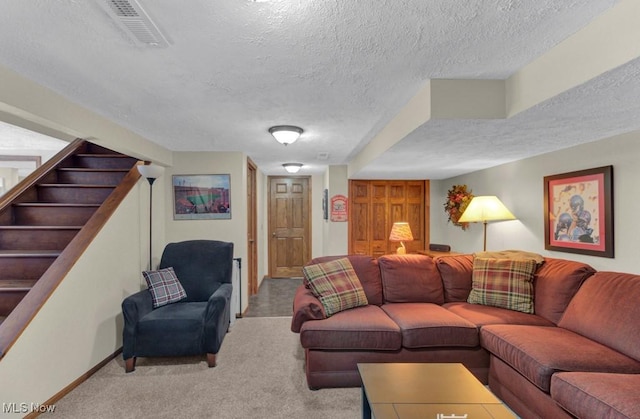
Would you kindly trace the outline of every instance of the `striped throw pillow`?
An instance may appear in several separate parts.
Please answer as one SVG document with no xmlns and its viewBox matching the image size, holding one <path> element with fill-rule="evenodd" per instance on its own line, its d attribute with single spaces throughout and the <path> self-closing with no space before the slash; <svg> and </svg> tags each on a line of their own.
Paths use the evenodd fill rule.
<svg viewBox="0 0 640 419">
<path fill-rule="evenodd" d="M 338 312 L 352 308 L 367 305 L 368 301 L 361 284 L 348 258 L 342 258 L 334 260 L 303 267 L 303 273 L 311 291 L 320 301 L 323 306 L 328 317 Z"/>
<path fill-rule="evenodd" d="M 494 259 L 490 258 L 475 258 L 473 263 L 472 280 L 472 289 L 467 300 L 469 303 L 493 306 L 528 313 L 534 313 L 533 297 L 534 293 L 533 280 L 537 264 L 535 260 Z"/>
<path fill-rule="evenodd" d="M 167 268 L 155 271 L 144 271 L 143 275 L 147 284 L 152 296 L 153 307 L 156 308 L 179 301 L 186 298 L 186 293 L 178 279 L 172 267 Z"/>
</svg>

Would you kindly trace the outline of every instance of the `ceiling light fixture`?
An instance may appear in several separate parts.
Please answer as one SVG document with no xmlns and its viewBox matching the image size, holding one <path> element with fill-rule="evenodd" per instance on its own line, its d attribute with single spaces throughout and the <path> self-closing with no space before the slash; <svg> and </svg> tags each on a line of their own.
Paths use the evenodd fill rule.
<svg viewBox="0 0 640 419">
<path fill-rule="evenodd" d="M 278 126 L 274 126 L 269 129 L 269 131 L 278 142 L 285 145 L 285 146 L 294 142 L 298 139 L 303 132 L 303 130 L 297 126 L 283 125 Z"/>
<path fill-rule="evenodd" d="M 286 163 L 282 165 L 288 173 L 296 173 L 300 170 L 303 165 L 304 164 L 298 163 Z"/>
</svg>

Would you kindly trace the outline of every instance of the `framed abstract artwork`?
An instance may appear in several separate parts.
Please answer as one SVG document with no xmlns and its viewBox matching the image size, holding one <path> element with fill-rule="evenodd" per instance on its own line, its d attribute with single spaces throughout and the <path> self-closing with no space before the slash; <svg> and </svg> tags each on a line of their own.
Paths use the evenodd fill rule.
<svg viewBox="0 0 640 419">
<path fill-rule="evenodd" d="M 175 220 L 200 220 L 223 219 L 231 219 L 230 194 L 230 174 L 208 174 L 206 175 L 174 175 L 172 180 L 173 196 L 173 208 Z"/>
<path fill-rule="evenodd" d="M 544 177 L 544 211 L 545 249 L 550 250 L 613 258 L 614 254 L 613 184 L 613 166 L 606 166 L 597 168 L 578 171 Z"/>
</svg>

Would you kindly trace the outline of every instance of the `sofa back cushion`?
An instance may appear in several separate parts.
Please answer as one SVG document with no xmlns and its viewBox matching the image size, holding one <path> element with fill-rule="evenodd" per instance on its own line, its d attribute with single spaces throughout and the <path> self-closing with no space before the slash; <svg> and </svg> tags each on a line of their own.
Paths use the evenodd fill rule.
<svg viewBox="0 0 640 419">
<path fill-rule="evenodd" d="M 440 274 L 443 285 L 444 297 L 445 302 L 466 302 L 472 288 L 473 254 L 462 255 L 440 256 L 434 259 L 435 263 Z"/>
<path fill-rule="evenodd" d="M 562 316 L 567 306 L 582 284 L 586 279 L 595 273 L 595 270 L 589 265 L 582 263 L 563 259 L 545 258 L 545 261 L 537 271 L 534 280 L 534 309 L 535 313 L 557 324 Z"/>
<path fill-rule="evenodd" d="M 640 276 L 631 274 L 611 272 L 597 272 L 585 281 L 569 304 L 558 325 L 616 350 L 630 357 L 640 361 Z"/>
<path fill-rule="evenodd" d="M 316 264 L 347 257 L 349 260 L 364 290 L 368 303 L 375 305 L 381 305 L 383 301 L 382 283 L 377 260 L 367 255 L 343 255 L 341 256 L 327 256 L 314 258 L 307 264 Z"/>
<path fill-rule="evenodd" d="M 382 280 L 384 301 L 390 303 L 402 303 L 417 302 L 442 304 L 444 301 L 442 281 L 439 273 L 432 258 L 426 255 L 410 254 L 408 255 L 388 255 L 382 256 L 378 259 Z"/>
</svg>

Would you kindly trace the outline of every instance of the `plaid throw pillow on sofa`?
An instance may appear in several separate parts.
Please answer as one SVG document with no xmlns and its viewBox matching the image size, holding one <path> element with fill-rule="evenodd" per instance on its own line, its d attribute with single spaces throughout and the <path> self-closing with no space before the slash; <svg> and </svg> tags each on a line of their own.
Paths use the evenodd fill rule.
<svg viewBox="0 0 640 419">
<path fill-rule="evenodd" d="M 148 288 L 152 295 L 153 307 L 156 308 L 179 301 L 186 298 L 186 293 L 178 279 L 172 267 L 167 268 L 155 271 L 144 271 L 143 275 L 148 286 Z"/>
<path fill-rule="evenodd" d="M 535 260 L 494 259 L 488 258 L 475 258 L 473 263 L 472 280 L 472 289 L 467 300 L 469 303 L 493 306 L 528 313 L 534 313 L 533 297 L 534 293 L 533 286 L 533 279 L 537 264 Z"/>
<path fill-rule="evenodd" d="M 368 301 L 361 284 L 348 258 L 343 258 L 303 267 L 303 271 L 306 281 L 312 293 L 319 299 L 323 306 L 328 317 L 338 312 L 352 308 L 367 305 Z"/>
</svg>

